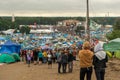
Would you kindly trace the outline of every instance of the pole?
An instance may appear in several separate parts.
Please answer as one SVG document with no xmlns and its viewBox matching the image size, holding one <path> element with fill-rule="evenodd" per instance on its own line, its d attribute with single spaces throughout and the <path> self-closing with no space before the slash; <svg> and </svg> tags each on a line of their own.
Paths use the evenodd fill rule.
<svg viewBox="0 0 120 80">
<path fill-rule="evenodd" d="M 87 9 L 86 16 L 86 21 L 87 33 L 87 40 L 90 41 L 90 34 L 89 21 L 89 0 L 85 1 L 87 2 L 87 7 L 86 5 Z"/>
</svg>

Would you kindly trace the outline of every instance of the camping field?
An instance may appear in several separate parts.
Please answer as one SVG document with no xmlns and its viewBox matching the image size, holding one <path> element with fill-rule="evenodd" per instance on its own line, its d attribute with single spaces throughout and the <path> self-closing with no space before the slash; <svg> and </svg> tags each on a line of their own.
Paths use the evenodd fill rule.
<svg viewBox="0 0 120 80">
<path fill-rule="evenodd" d="M 79 80 L 79 61 L 75 61 L 74 64 L 74 69 L 72 73 L 60 74 L 57 73 L 57 66 L 56 62 L 54 65 L 53 63 L 52 69 L 48 69 L 48 65 L 47 64 L 37 65 L 33 65 L 32 63 L 31 67 L 27 67 L 27 65 L 25 63 L 21 62 L 9 64 L 0 65 L 0 80 Z M 120 80 L 120 66 L 119 68 L 120 64 L 120 60 L 116 59 L 111 59 L 107 64 L 106 72 L 105 76 L 105 80 Z M 95 77 L 94 71 L 93 70 L 92 80 L 96 80 Z"/>
</svg>

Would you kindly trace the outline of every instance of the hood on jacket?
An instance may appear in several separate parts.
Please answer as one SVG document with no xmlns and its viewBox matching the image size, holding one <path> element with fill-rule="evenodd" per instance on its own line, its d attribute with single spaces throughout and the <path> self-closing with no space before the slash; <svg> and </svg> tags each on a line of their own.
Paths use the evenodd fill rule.
<svg viewBox="0 0 120 80">
<path fill-rule="evenodd" d="M 103 49 L 104 42 L 100 42 L 99 40 L 99 42 L 96 46 L 95 44 L 94 51 L 95 52 L 102 51 Z"/>
<path fill-rule="evenodd" d="M 95 56 L 100 60 L 101 60 L 105 59 L 106 55 L 106 52 L 104 51 L 99 51 L 95 53 Z"/>
</svg>

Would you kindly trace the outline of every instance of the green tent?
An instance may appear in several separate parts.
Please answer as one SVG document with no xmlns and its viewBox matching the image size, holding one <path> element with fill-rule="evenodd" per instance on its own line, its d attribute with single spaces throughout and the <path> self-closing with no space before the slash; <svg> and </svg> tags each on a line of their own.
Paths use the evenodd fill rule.
<svg viewBox="0 0 120 80">
<path fill-rule="evenodd" d="M 120 43 L 120 38 L 115 38 L 117 39 L 114 39 L 108 42 L 116 42 Z"/>
<path fill-rule="evenodd" d="M 105 51 L 115 51 L 120 50 L 120 43 L 116 42 L 111 42 L 109 43 L 105 43 L 104 46 L 103 46 Z"/>
<path fill-rule="evenodd" d="M 11 63 L 15 62 L 14 56 L 13 58 L 12 56 L 8 54 L 4 54 L 4 53 L 0 55 L 0 63 Z"/>
<path fill-rule="evenodd" d="M 115 57 L 120 59 L 120 51 L 116 51 L 115 53 Z"/>
<path fill-rule="evenodd" d="M 20 61 L 20 57 L 17 53 L 14 53 L 10 55 L 13 56 L 15 60 L 16 61 Z"/>
<path fill-rule="evenodd" d="M 103 47 L 104 47 L 104 50 L 109 51 L 115 51 L 120 50 L 120 38 L 115 38 L 117 39 L 114 39 L 110 41 L 108 42 L 110 43 L 105 43 Z"/>
</svg>

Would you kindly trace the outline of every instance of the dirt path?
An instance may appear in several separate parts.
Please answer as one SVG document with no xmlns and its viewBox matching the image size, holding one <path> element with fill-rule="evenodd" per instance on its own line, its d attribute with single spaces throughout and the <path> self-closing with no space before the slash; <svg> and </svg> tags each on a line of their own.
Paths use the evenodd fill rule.
<svg viewBox="0 0 120 80">
<path fill-rule="evenodd" d="M 27 67 L 27 65 L 22 62 L 21 62 L 10 64 L 7 65 L 7 64 L 0 66 L 0 80 L 79 80 L 79 62 L 77 61 L 75 62 L 74 63 L 74 68 L 73 73 L 59 74 L 57 72 L 57 64 L 53 64 L 53 68 L 52 69 L 48 69 L 48 65 L 47 64 L 39 65 L 33 65 L 32 63 L 31 67 Z M 119 77 L 120 72 L 120 68 L 118 63 L 120 60 L 111 60 L 113 61 L 109 61 L 108 65 L 107 63 L 108 67 L 106 70 L 105 80 L 120 80 L 120 75 Z M 95 75 L 93 71 L 92 80 L 96 80 L 95 77 Z"/>
</svg>

